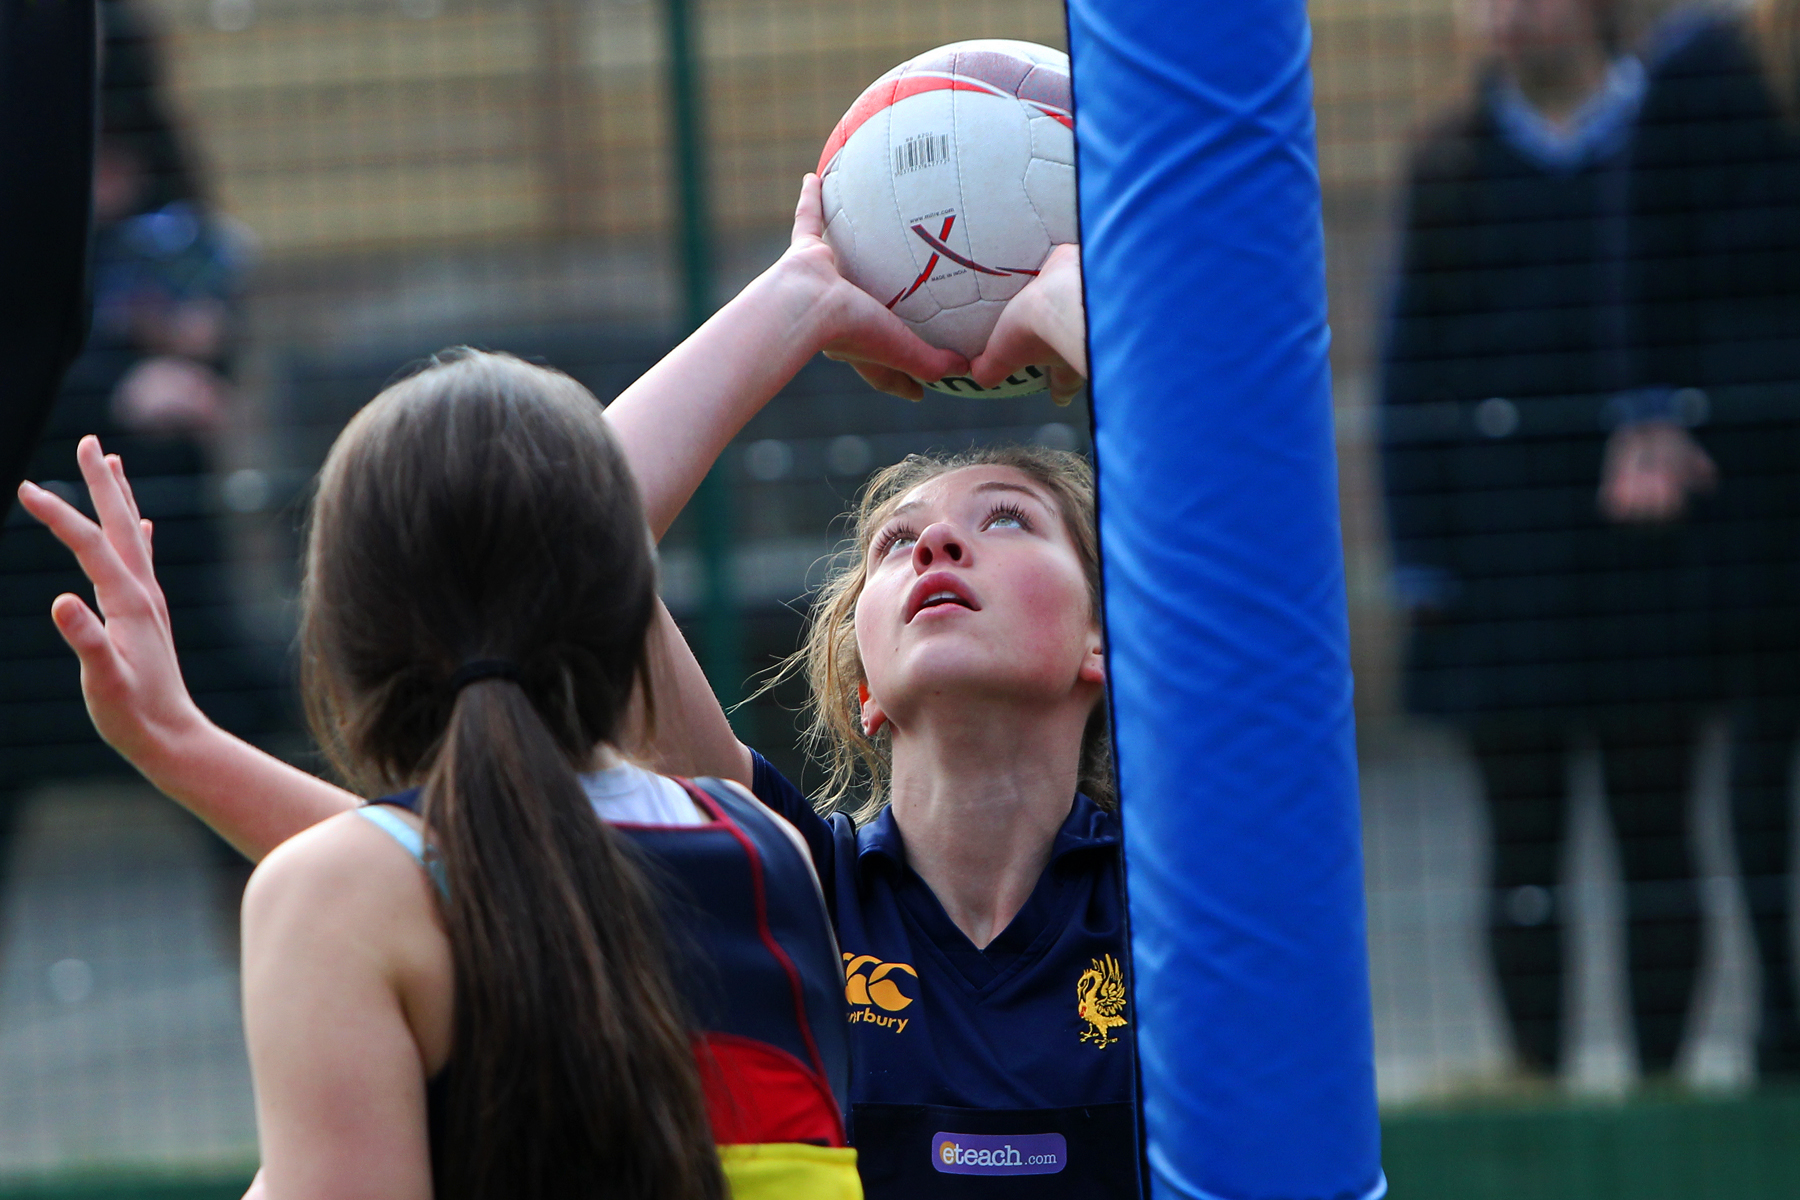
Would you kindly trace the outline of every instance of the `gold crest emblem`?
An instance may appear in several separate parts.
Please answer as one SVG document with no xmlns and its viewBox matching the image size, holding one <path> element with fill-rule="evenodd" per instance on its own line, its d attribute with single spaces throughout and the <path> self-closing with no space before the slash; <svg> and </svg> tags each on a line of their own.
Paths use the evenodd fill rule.
<svg viewBox="0 0 1800 1200">
<path fill-rule="evenodd" d="M 1126 988 L 1118 962 L 1110 954 L 1092 961 L 1092 966 L 1081 974 L 1077 983 L 1077 1016 L 1089 1026 L 1080 1035 L 1080 1041 L 1092 1043 L 1101 1050 L 1120 1040 L 1110 1032 L 1128 1023 L 1123 1013 L 1128 1001 Z"/>
</svg>

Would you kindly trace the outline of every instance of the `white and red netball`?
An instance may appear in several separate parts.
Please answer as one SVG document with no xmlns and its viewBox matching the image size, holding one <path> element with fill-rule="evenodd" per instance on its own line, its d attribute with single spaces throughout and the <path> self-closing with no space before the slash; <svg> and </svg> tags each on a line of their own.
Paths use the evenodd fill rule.
<svg viewBox="0 0 1800 1200">
<path fill-rule="evenodd" d="M 974 358 L 983 349 L 1005 303 L 1033 277 L 1055 244 L 1077 241 L 1072 103 L 1068 59 L 1061 51 L 1018 40 L 971 40 L 940 47 L 901 64 L 872 84 L 839 121 L 820 158 L 826 236 L 844 276 L 888 306 L 929 344 Z M 996 388 L 983 389 L 964 377 L 930 385 L 951 394 L 1020 395 L 1045 389 L 1048 372 L 1032 369 L 1018 373 Z"/>
</svg>

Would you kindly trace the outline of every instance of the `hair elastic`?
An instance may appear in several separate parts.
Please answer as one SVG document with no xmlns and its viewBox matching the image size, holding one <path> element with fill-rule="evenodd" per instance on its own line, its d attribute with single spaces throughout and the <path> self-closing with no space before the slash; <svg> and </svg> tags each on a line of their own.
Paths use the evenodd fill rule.
<svg viewBox="0 0 1800 1200">
<path fill-rule="evenodd" d="M 454 695 L 470 684 L 496 678 L 520 683 L 521 673 L 517 663 L 506 659 L 474 659 L 464 663 L 450 676 L 447 685 L 450 692 Z"/>
</svg>

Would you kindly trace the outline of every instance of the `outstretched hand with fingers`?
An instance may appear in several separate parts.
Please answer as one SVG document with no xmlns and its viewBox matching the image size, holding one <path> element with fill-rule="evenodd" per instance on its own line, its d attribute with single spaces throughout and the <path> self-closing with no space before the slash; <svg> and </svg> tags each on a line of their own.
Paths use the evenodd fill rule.
<svg viewBox="0 0 1800 1200">
<path fill-rule="evenodd" d="M 921 380 L 936 380 L 948 375 L 966 374 L 970 366 L 961 354 L 928 346 L 901 320 L 870 295 L 841 277 L 834 253 L 823 237 L 824 222 L 819 177 L 810 173 L 805 176 L 795 215 L 792 238 L 786 257 L 827 278 L 826 298 L 828 339 L 822 349 L 827 357 L 847 362 L 874 388 L 915 401 L 922 397 Z"/>
<path fill-rule="evenodd" d="M 154 573 L 150 522 L 141 517 L 119 457 L 104 454 L 97 438 L 90 435 L 80 442 L 76 455 L 99 521 L 94 522 L 55 495 L 27 481 L 18 489 L 22 505 L 74 553 L 95 590 L 98 614 L 80 598 L 67 592 L 54 600 L 50 613 L 61 634 L 80 658 L 82 687 L 89 714 L 102 738 L 140 768 L 187 731 L 208 724 L 184 685 L 177 659 L 167 605 Z"/>
<path fill-rule="evenodd" d="M 982 387 L 993 387 L 1026 366 L 1049 366 L 1052 397 L 1057 404 L 1067 404 L 1085 383 L 1087 372 L 1084 311 L 1079 246 L 1064 243 L 1053 248 L 1036 277 L 1006 304 L 983 352 L 971 364 L 970 374 Z"/>
</svg>

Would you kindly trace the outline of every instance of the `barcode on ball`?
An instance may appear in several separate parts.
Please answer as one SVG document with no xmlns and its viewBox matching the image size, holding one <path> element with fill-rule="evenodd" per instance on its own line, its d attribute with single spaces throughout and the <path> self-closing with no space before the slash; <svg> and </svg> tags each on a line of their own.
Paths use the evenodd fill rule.
<svg viewBox="0 0 1800 1200">
<path fill-rule="evenodd" d="M 917 170 L 927 168 L 950 160 L 950 136 L 943 134 L 926 134 L 910 137 L 894 148 L 894 175 L 899 176 Z"/>
</svg>

